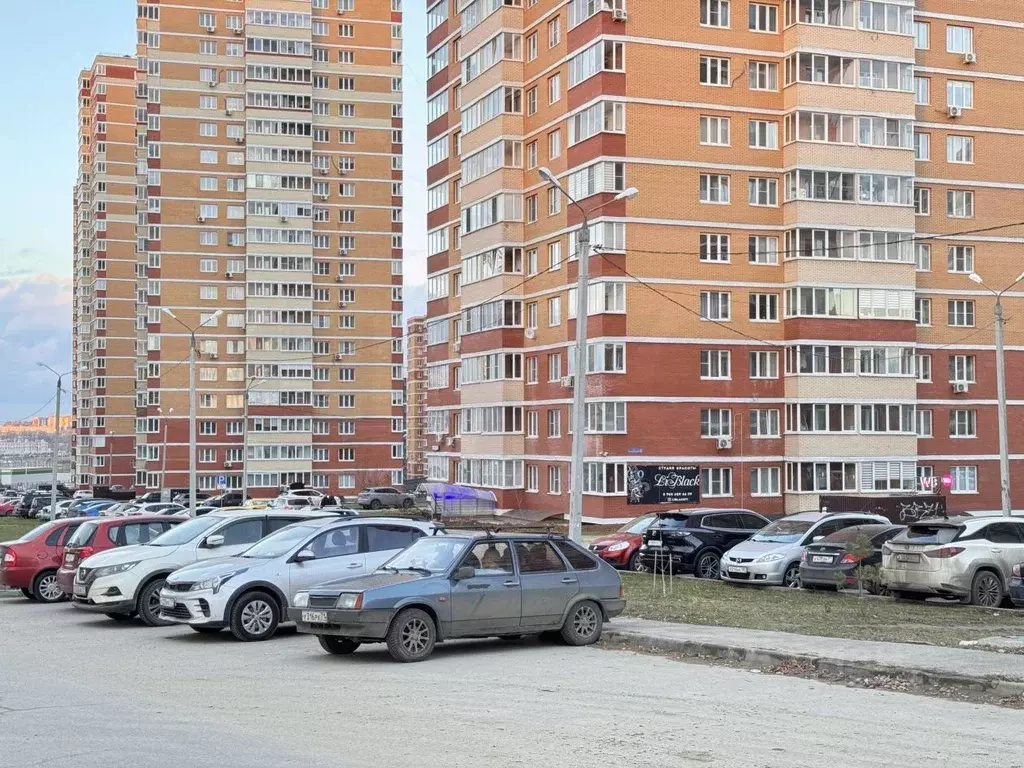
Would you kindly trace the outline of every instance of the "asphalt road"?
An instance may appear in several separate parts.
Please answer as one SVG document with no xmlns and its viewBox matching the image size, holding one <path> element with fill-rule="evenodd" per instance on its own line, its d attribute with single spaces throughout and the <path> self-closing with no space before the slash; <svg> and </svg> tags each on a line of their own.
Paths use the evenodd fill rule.
<svg viewBox="0 0 1024 768">
<path fill-rule="evenodd" d="M 180 627 L 152 629 L 80 613 L 66 605 L 41 606 L 16 598 L 0 598 L 0 766 L 82 768 L 320 768 L 483 768 L 513 766 L 568 768 L 611 765 L 744 768 L 822 766 L 840 762 L 862 766 L 938 767 L 990 765 L 1008 768 L 1024 766 L 1022 712 L 677 662 L 619 651 L 568 648 L 532 642 L 512 646 L 495 640 L 440 646 L 431 661 L 410 665 L 393 664 L 379 645 L 342 658 L 325 655 L 312 638 L 290 633 L 265 643 L 238 644 L 226 633 L 210 638 Z"/>
</svg>

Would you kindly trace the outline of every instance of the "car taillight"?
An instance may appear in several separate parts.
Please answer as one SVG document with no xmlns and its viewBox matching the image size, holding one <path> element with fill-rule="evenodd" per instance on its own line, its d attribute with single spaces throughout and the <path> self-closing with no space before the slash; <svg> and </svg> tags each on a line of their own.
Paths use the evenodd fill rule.
<svg viewBox="0 0 1024 768">
<path fill-rule="evenodd" d="M 81 562 L 95 554 L 95 548 L 91 547 L 82 547 L 78 552 L 78 562 Z"/>
<path fill-rule="evenodd" d="M 840 561 L 841 563 L 852 564 L 860 562 L 864 558 L 849 553 L 845 553 L 842 557 Z"/>
<path fill-rule="evenodd" d="M 624 599 L 625 597 L 625 589 L 624 585 L 625 584 L 620 581 L 620 599 Z"/>
<path fill-rule="evenodd" d="M 965 551 L 965 548 L 959 547 L 945 547 L 937 550 L 927 551 L 922 554 L 928 557 L 938 559 L 944 559 L 953 557 Z"/>
<path fill-rule="evenodd" d="M 2 562 L 5 567 L 15 567 L 17 564 L 17 558 L 16 554 L 13 550 L 8 549 L 4 553 Z"/>
<path fill-rule="evenodd" d="M 801 561 L 806 562 L 807 558 L 807 553 L 808 552 L 804 551 L 801 554 Z"/>
<path fill-rule="evenodd" d="M 1012 567 L 1012 575 L 1019 578 L 1022 577 L 1022 564 L 1017 564 Z"/>
</svg>

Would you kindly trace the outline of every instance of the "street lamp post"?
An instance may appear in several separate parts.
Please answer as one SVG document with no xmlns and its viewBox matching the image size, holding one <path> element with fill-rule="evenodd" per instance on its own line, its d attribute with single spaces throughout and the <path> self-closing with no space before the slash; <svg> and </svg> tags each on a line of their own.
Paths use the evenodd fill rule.
<svg viewBox="0 0 1024 768">
<path fill-rule="evenodd" d="M 634 199 L 639 191 L 631 186 L 604 202 L 585 210 L 568 192 L 548 168 L 542 167 L 537 170 L 542 179 L 555 188 L 579 211 L 582 220 L 577 233 L 578 276 L 577 291 L 575 373 L 572 414 L 573 431 L 570 480 L 569 538 L 578 543 L 582 541 L 583 472 L 585 445 L 584 435 L 586 422 L 585 407 L 586 390 L 587 334 L 588 310 L 587 306 L 589 278 L 590 232 L 589 216 L 614 201 Z"/>
<path fill-rule="evenodd" d="M 223 314 L 223 310 L 218 310 L 194 328 L 189 327 L 167 307 L 162 307 L 162 312 L 173 318 L 189 332 L 190 338 L 189 363 L 189 506 L 190 517 L 195 517 L 197 504 L 196 453 L 197 436 L 196 431 L 196 389 L 195 376 L 196 354 L 196 332 L 210 321 L 214 320 Z"/>
<path fill-rule="evenodd" d="M 1008 437 L 1008 424 L 1005 373 L 1004 338 L 1004 319 L 1001 301 L 1001 297 L 1024 279 L 1024 272 L 1008 286 L 1000 291 L 996 291 L 986 285 L 979 273 L 973 272 L 968 275 L 970 280 L 980 285 L 990 292 L 995 298 L 994 314 L 995 322 L 996 364 L 1000 455 L 1001 501 L 1002 514 L 1009 517 L 1012 513 Z"/>
<path fill-rule="evenodd" d="M 166 483 L 167 436 L 168 425 L 167 418 L 174 412 L 174 408 L 170 408 L 165 416 L 163 409 L 158 407 L 158 413 L 161 414 L 163 423 L 162 426 L 161 466 L 160 473 L 160 487 L 162 491 Z"/>
<path fill-rule="evenodd" d="M 61 398 L 62 390 L 61 382 L 64 375 L 68 375 L 72 372 L 61 374 L 42 362 L 38 362 L 37 365 L 50 371 L 57 377 L 55 397 L 54 428 L 52 451 L 51 507 L 51 515 L 56 513 L 58 474 L 60 427 Z"/>
</svg>

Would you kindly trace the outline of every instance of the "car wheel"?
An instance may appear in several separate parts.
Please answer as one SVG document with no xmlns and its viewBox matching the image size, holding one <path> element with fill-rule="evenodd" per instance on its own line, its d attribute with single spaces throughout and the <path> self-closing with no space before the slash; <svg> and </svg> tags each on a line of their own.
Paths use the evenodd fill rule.
<svg viewBox="0 0 1024 768">
<path fill-rule="evenodd" d="M 115 613 L 105 613 L 104 615 L 108 618 L 115 621 L 120 622 L 125 622 L 129 621 L 134 618 L 135 614 Z"/>
<path fill-rule="evenodd" d="M 590 645 L 600 639 L 603 626 L 603 617 L 600 607 L 592 601 L 587 600 L 579 602 L 571 608 L 559 635 L 565 643 L 574 646 Z"/>
<path fill-rule="evenodd" d="M 319 635 L 317 638 L 322 648 L 327 652 L 334 655 L 347 655 L 356 651 L 360 647 L 360 642 L 348 638 L 333 636 Z"/>
<path fill-rule="evenodd" d="M 31 589 L 23 588 L 20 590 L 24 596 L 30 600 L 35 601 L 36 597 Z"/>
<path fill-rule="evenodd" d="M 403 500 L 402 505 L 403 508 L 408 509 L 412 508 L 415 505 L 412 499 L 407 498 Z"/>
<path fill-rule="evenodd" d="M 415 608 L 409 608 L 400 612 L 389 628 L 386 640 L 390 654 L 394 660 L 401 662 L 416 662 L 426 659 L 432 653 L 436 640 L 436 628 L 432 619 L 425 611 Z"/>
<path fill-rule="evenodd" d="M 788 566 L 784 572 L 782 586 L 793 589 L 799 589 L 801 585 L 800 572 L 800 568 L 799 563 L 793 563 Z"/>
<path fill-rule="evenodd" d="M 151 627 L 162 626 L 167 626 L 174 623 L 160 616 L 159 593 L 166 583 L 164 578 L 157 578 L 144 585 L 140 591 L 137 602 L 137 611 L 144 624 Z"/>
<path fill-rule="evenodd" d="M 627 570 L 634 572 L 642 572 L 646 570 L 640 558 L 640 551 L 638 549 L 632 553 L 627 562 Z"/>
<path fill-rule="evenodd" d="M 369 508 L 375 510 L 380 509 L 382 505 L 379 499 L 373 499 L 370 503 Z"/>
<path fill-rule="evenodd" d="M 266 640 L 274 634 L 280 619 L 280 612 L 276 601 L 265 592 L 252 592 L 245 595 L 236 602 L 231 614 L 230 629 L 236 639 L 247 642 Z"/>
<path fill-rule="evenodd" d="M 56 571 L 44 571 L 37 575 L 34 580 L 32 586 L 32 592 L 35 600 L 42 603 L 55 603 L 67 599 L 57 580 L 57 575 Z"/>
<path fill-rule="evenodd" d="M 1002 586 L 997 576 L 989 571 L 981 571 L 975 575 L 972 584 L 970 600 L 971 604 L 989 608 L 999 606 L 1003 599 Z"/>
<path fill-rule="evenodd" d="M 699 556 L 696 562 L 694 570 L 694 575 L 698 578 L 712 580 L 718 580 L 720 577 L 720 556 L 713 552 L 705 552 Z"/>
<path fill-rule="evenodd" d="M 222 627 L 216 627 L 196 625 L 189 625 L 192 630 L 196 632 L 201 634 L 212 635 L 217 634 L 221 631 Z"/>
</svg>

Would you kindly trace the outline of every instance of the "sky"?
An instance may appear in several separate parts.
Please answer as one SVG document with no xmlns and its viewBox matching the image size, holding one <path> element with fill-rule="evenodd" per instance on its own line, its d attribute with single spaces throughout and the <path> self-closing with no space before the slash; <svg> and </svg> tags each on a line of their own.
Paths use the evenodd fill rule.
<svg viewBox="0 0 1024 768">
<path fill-rule="evenodd" d="M 55 376 L 37 364 L 42 362 L 62 373 L 71 370 L 72 195 L 77 169 L 77 77 L 97 53 L 135 54 L 136 0 L 49 0 L 45 2 L 5 3 L 4 20 L 7 29 L 47 29 L 52 41 L 45 63 L 29 67 L 28 62 L 39 62 L 38 42 L 29 35 L 11 35 L 0 51 L 1 85 L 7 104 L 19 107 L 0 122 L 0 154 L 4 163 L 0 199 L 0 422 L 51 414 Z M 407 0 L 403 34 L 404 55 L 405 223 L 405 288 L 408 314 L 424 312 L 426 255 L 425 248 L 425 12 L 423 2 Z"/>
</svg>

